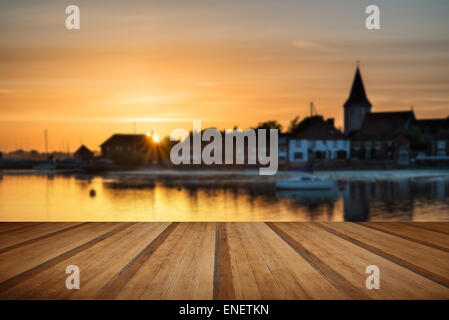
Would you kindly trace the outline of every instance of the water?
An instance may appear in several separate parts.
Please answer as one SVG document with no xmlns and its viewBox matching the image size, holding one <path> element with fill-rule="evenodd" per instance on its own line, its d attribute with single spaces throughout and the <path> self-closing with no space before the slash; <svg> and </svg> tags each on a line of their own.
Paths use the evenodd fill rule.
<svg viewBox="0 0 449 320">
<path fill-rule="evenodd" d="M 207 184 L 202 183 L 198 184 L 182 182 L 171 179 L 155 179 L 155 184 L 139 188 L 132 187 L 122 188 L 113 187 L 110 177 L 92 177 L 54 174 L 48 175 L 25 173 L 3 172 L 0 176 L 0 221 L 449 221 L 449 172 L 417 172 L 407 173 L 377 172 L 321 173 L 338 179 L 342 190 L 324 191 L 279 192 L 275 190 L 273 183 L 268 182 L 241 180 L 224 184 L 225 178 L 219 177 Z M 92 189 L 97 193 L 94 197 L 89 196 Z"/>
</svg>

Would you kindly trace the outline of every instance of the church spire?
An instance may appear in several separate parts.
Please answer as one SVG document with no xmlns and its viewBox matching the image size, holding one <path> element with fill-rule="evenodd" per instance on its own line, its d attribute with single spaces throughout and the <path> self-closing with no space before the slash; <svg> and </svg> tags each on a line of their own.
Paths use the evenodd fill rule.
<svg viewBox="0 0 449 320">
<path fill-rule="evenodd" d="M 366 95 L 366 94 L 359 67 L 359 61 L 357 61 L 357 66 L 356 71 L 351 90 L 350 95 L 346 102 L 345 101 L 344 107 L 370 107 L 372 106 Z"/>
</svg>

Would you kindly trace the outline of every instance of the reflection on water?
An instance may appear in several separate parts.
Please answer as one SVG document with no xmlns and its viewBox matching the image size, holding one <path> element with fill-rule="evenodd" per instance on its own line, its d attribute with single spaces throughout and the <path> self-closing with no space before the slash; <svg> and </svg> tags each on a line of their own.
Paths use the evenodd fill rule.
<svg viewBox="0 0 449 320">
<path fill-rule="evenodd" d="M 271 183 L 249 183 L 221 186 L 183 186 L 157 181 L 144 187 L 117 186 L 100 177 L 52 175 L 4 174 L 0 180 L 0 221 L 342 221 L 395 220 L 438 221 L 449 220 L 449 180 L 441 178 L 403 179 L 396 181 L 340 181 L 341 190 L 325 191 L 276 191 Z M 93 188 L 96 192 L 96 196 L 92 197 L 88 194 Z"/>
<path fill-rule="evenodd" d="M 449 221 L 449 181 L 441 178 L 431 178 L 429 179 L 390 181 L 364 182 L 355 182 L 347 183 L 347 187 L 342 194 L 344 201 L 344 219 L 348 221 L 367 221 L 390 220 L 405 221 L 409 220 L 420 221 Z"/>
</svg>

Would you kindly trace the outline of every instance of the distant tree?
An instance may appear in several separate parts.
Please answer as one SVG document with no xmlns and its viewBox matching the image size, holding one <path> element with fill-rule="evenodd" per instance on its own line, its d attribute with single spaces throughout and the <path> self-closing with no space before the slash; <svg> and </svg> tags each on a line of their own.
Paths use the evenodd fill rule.
<svg viewBox="0 0 449 320">
<path fill-rule="evenodd" d="M 314 116 L 310 116 L 305 118 L 301 121 L 299 121 L 299 117 L 298 116 L 293 119 L 290 123 L 288 130 L 288 133 L 292 134 L 297 133 L 299 133 L 306 129 L 310 126 L 312 125 L 321 124 L 325 122 L 324 118 L 320 115 L 316 115 Z"/>
<path fill-rule="evenodd" d="M 290 133 L 295 133 L 299 125 L 300 121 L 299 120 L 300 118 L 301 117 L 297 116 L 292 120 L 291 121 L 289 125 L 288 130 L 287 132 Z"/>
<path fill-rule="evenodd" d="M 277 129 L 280 131 L 282 130 L 282 126 L 278 121 L 274 120 L 268 120 L 270 121 L 260 122 L 258 123 L 257 128 L 258 129 L 264 129 L 268 130 L 273 129 Z"/>
</svg>

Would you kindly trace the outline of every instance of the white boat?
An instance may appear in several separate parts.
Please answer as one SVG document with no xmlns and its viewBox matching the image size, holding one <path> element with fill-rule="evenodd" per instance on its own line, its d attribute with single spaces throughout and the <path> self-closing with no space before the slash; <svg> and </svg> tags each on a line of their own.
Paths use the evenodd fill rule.
<svg viewBox="0 0 449 320">
<path fill-rule="evenodd" d="M 293 190 L 327 190 L 336 188 L 336 184 L 335 181 L 327 179 L 323 179 L 319 177 L 311 175 L 302 176 L 291 178 L 282 179 L 278 179 L 276 183 L 276 189 Z"/>
</svg>

